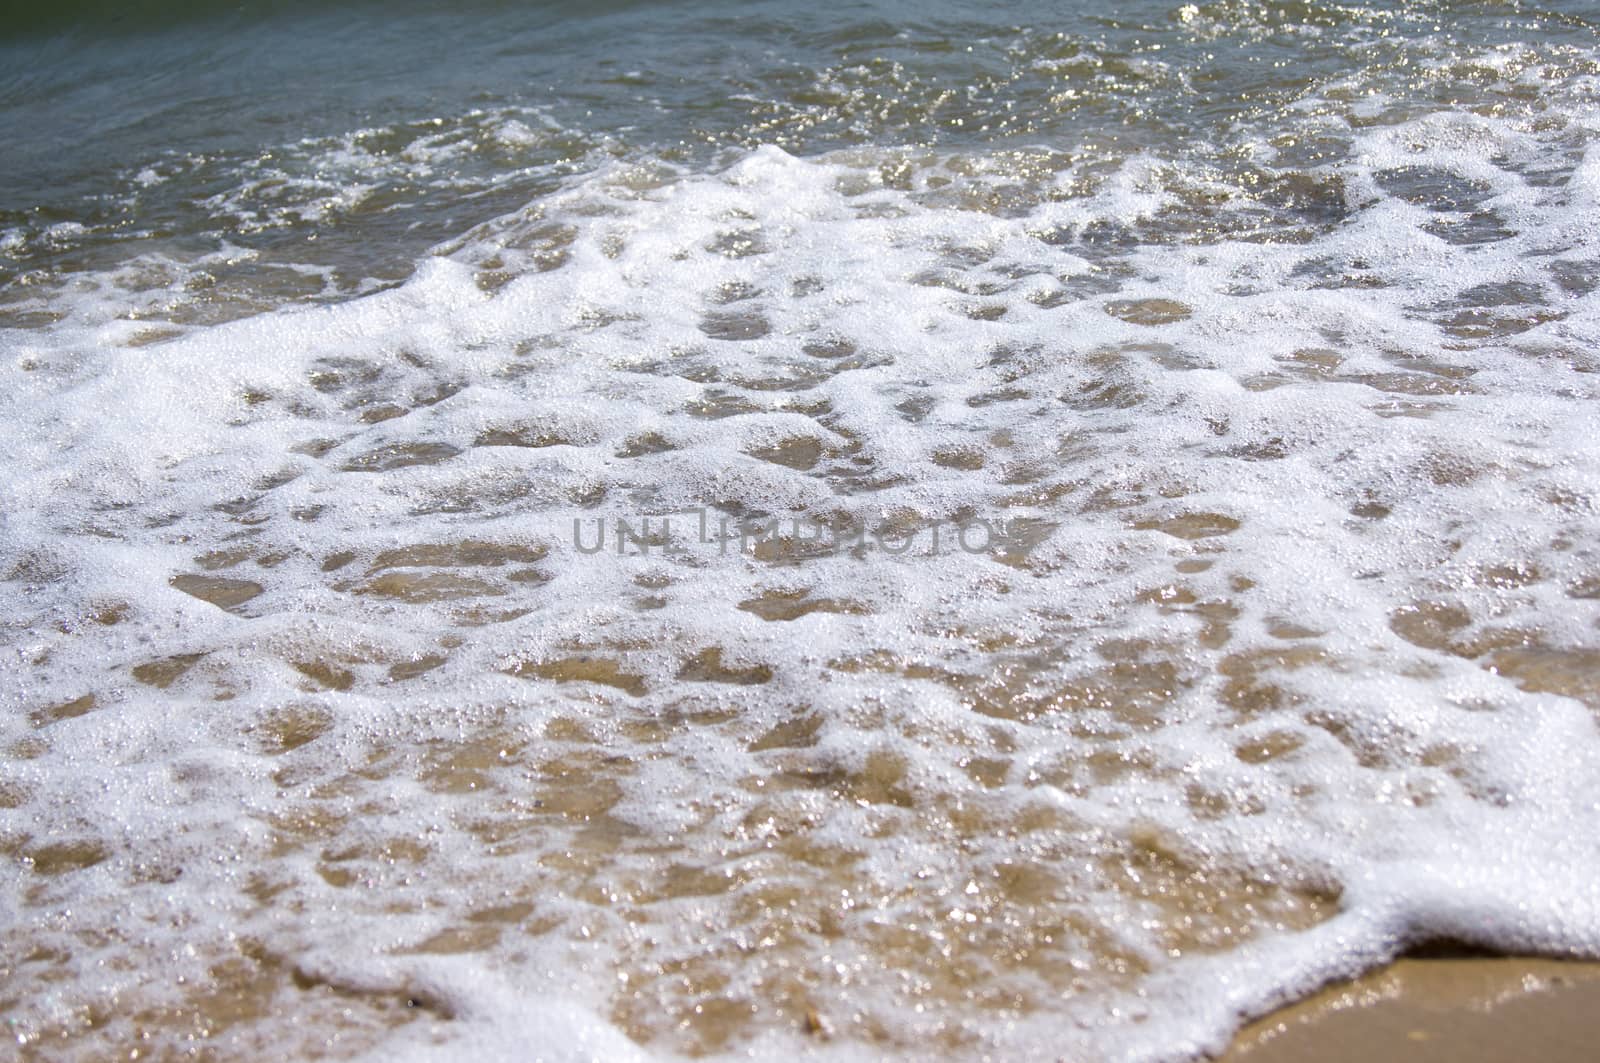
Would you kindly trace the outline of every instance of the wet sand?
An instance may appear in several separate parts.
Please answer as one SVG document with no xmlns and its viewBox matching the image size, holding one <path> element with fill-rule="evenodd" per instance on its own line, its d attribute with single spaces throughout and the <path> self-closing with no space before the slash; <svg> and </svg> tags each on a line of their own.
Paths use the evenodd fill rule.
<svg viewBox="0 0 1600 1063">
<path fill-rule="evenodd" d="M 1596 1058 L 1596 1042 L 1600 1037 L 1600 964 L 1514 957 L 1408 958 L 1357 980 L 1333 986 L 1307 1000 L 1278 1011 L 1246 1027 L 1219 1063 L 1330 1063 L 1355 1059 L 1368 1063 L 1482 1063 L 1529 1059 L 1550 1063 L 1585 1063 Z"/>
</svg>

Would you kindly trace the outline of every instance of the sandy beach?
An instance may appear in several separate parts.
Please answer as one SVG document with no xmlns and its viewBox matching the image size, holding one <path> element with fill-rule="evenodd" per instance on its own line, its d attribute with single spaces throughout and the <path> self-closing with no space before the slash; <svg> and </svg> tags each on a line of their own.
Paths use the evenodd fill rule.
<svg viewBox="0 0 1600 1063">
<path fill-rule="evenodd" d="M 1221 1063 L 1319 1063 L 1360 1059 L 1370 1063 L 1489 1063 L 1526 1059 L 1557 1063 L 1580 1063 L 1595 1058 L 1595 1036 L 1600 1030 L 1600 964 L 1537 958 L 1453 956 L 1405 959 L 1354 981 L 1342 983 L 1248 1025 Z"/>
</svg>

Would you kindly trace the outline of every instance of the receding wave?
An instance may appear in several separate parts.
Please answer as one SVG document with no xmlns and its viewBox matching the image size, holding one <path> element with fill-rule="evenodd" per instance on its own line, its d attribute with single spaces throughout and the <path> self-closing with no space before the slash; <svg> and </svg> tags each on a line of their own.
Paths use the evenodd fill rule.
<svg viewBox="0 0 1600 1063">
<path fill-rule="evenodd" d="M 91 1059 L 136 1042 L 160 1053 L 637 1057 L 921 1054 L 1180 1059 L 1220 1048 L 1241 1019 L 1424 941 L 1600 956 L 1600 849 L 1574 826 L 1600 797 L 1596 402 L 1600 343 L 1598 54 L 1569 43 L 1462 46 L 1411 37 L 1404 75 L 1385 62 L 1285 88 L 1282 103 L 1160 139 L 1169 109 L 1127 142 L 1049 136 L 886 139 L 931 98 L 912 85 L 878 109 L 830 97 L 816 113 L 862 135 L 781 145 L 775 131 L 812 105 L 801 90 L 704 154 L 510 105 L 293 142 L 222 161 L 177 155 L 116 187 L 157 190 L 194 239 L 61 232 L 30 214 L 0 244 L 17 268 L 1 297 L 0 625 L 17 680 L 0 727 L 0 796 L 11 1031 L 26 1055 Z M 1350 32 L 1392 16 L 1311 4 L 1285 24 L 1224 3 L 1169 12 L 1184 34 Z M 1005 38 L 1067 86 L 1101 77 L 1032 30 Z"/>
</svg>

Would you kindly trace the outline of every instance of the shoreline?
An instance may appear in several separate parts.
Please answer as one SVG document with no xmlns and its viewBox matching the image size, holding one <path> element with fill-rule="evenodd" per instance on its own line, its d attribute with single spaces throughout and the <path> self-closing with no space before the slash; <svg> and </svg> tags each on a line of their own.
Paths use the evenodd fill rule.
<svg viewBox="0 0 1600 1063">
<path fill-rule="evenodd" d="M 1277 1010 L 1244 1026 L 1216 1063 L 1336 1063 L 1356 1058 L 1366 1063 L 1489 1063 L 1534 1058 L 1544 1063 L 1583 1063 L 1594 1058 L 1596 1034 L 1600 1034 L 1600 963 L 1535 957 L 1450 955 L 1435 957 L 1406 957 L 1359 978 L 1329 986 L 1309 998 Z"/>
</svg>

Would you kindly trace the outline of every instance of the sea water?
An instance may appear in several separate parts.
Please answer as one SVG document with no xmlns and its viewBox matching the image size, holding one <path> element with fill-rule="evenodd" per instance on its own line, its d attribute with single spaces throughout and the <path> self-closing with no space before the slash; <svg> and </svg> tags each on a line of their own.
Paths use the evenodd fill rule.
<svg viewBox="0 0 1600 1063">
<path fill-rule="evenodd" d="M 878 3 L 777 3 L 64 5 L 9 21 L 0 57 L 0 1013 L 20 1058 L 957 1059 L 1183 1060 L 1219 1050 L 1244 1019 L 1427 942 L 1600 958 L 1600 11 L 1584 2 Z"/>
</svg>

